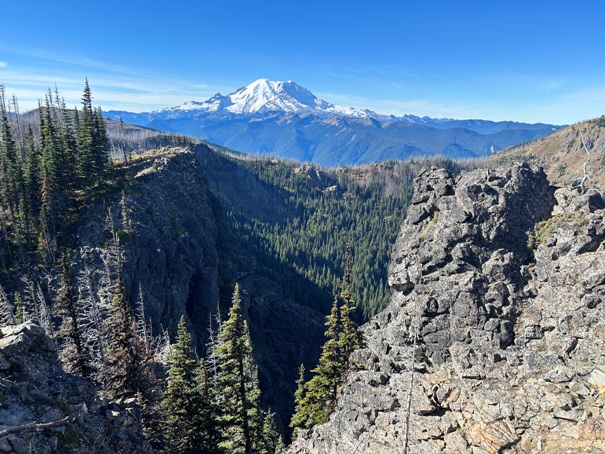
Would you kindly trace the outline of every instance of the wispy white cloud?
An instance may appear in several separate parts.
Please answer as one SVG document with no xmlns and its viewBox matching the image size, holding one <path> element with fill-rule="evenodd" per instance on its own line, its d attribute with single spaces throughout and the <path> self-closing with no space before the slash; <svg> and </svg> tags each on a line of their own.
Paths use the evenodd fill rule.
<svg viewBox="0 0 605 454">
<path fill-rule="evenodd" d="M 205 100 L 215 92 L 209 92 L 197 90 L 188 90 L 186 84 L 166 86 L 148 81 L 143 81 L 135 86 L 118 80 L 99 79 L 89 78 L 93 96 L 93 104 L 98 105 L 105 110 L 124 110 L 140 112 L 153 110 L 162 107 L 179 105 L 188 100 Z M 54 90 L 54 81 L 47 80 L 43 82 L 18 84 L 6 82 L 7 92 L 16 95 L 23 111 L 32 109 L 37 107 L 39 98 L 43 98 L 49 87 Z M 58 91 L 65 100 L 68 106 L 80 105 L 83 86 L 83 79 L 69 83 L 57 82 Z M 3 75 L 0 71 L 0 81 Z"/>
<path fill-rule="evenodd" d="M 8 66 L 8 63 L 4 61 L 0 61 L 0 68 L 4 68 Z"/>
<path fill-rule="evenodd" d="M 102 71 L 133 75 L 141 75 L 141 71 L 136 68 L 121 65 L 117 65 L 111 62 L 103 61 L 80 55 L 76 55 L 54 52 L 42 49 L 30 49 L 20 49 L 19 53 L 24 56 L 58 63 L 63 65 L 74 66 Z"/>
<path fill-rule="evenodd" d="M 157 78 L 152 75 L 145 75 L 143 70 L 139 76 L 131 73 L 115 73 L 103 71 L 77 71 L 68 65 L 57 69 L 49 69 L 39 66 L 24 67 L 17 69 L 0 68 L 0 83 L 5 85 L 8 93 L 17 95 L 22 111 L 30 110 L 37 107 L 39 99 L 43 98 L 48 89 L 58 88 L 60 95 L 64 97 L 68 106 L 80 105 L 85 76 L 88 77 L 93 96 L 93 104 L 101 106 L 104 110 L 117 109 L 115 110 L 148 111 L 162 107 L 178 105 L 190 100 L 204 100 L 216 93 L 217 88 L 206 84 L 196 84 L 186 80 Z"/>
</svg>

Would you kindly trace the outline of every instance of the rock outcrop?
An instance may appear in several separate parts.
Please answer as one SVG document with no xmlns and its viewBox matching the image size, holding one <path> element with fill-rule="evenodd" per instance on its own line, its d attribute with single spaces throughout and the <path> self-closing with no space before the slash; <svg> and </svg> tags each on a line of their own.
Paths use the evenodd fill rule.
<svg viewBox="0 0 605 454">
<path fill-rule="evenodd" d="M 326 424 L 300 431 L 290 453 L 400 453 L 605 452 L 605 206 L 600 195 L 580 195 L 550 187 L 544 173 L 524 165 L 492 170 L 478 170 L 455 177 L 436 169 L 420 174 L 416 181 L 415 194 L 393 252 L 389 281 L 395 292 L 388 307 L 363 327 L 368 346 L 354 354 L 355 370 L 349 371 L 334 412 Z"/>
<path fill-rule="evenodd" d="M 19 325 L 0 328 L 0 435 L 0 449 L 1 453 L 31 453 L 39 454 L 60 452 L 81 453 L 154 453 L 140 431 L 136 405 L 126 402 L 108 404 L 98 399 L 95 388 L 91 382 L 63 372 L 54 343 L 39 326 L 29 322 Z"/>
</svg>

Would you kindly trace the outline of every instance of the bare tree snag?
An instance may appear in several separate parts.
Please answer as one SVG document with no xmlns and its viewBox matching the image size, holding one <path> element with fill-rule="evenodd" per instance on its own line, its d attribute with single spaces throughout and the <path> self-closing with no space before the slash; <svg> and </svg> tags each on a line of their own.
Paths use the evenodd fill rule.
<svg viewBox="0 0 605 454">
<path fill-rule="evenodd" d="M 0 430 L 0 438 L 13 434 L 21 433 L 34 432 L 39 432 L 49 428 L 65 426 L 73 422 L 73 418 L 65 417 L 65 418 L 58 420 L 46 423 L 40 423 L 36 422 L 15 426 Z"/>
</svg>

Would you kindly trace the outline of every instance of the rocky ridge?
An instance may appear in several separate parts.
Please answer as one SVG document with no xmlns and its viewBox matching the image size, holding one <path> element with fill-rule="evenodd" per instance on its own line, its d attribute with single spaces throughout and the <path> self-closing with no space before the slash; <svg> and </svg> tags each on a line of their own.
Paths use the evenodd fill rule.
<svg viewBox="0 0 605 454">
<path fill-rule="evenodd" d="M 421 174 L 415 182 L 415 194 L 393 252 L 389 281 L 395 292 L 387 309 L 363 326 L 368 346 L 354 354 L 356 369 L 349 372 L 329 423 L 300 432 L 289 453 L 391 453 L 395 452 L 448 453 L 534 453 L 605 452 L 605 267 L 604 252 L 605 232 L 603 199 L 595 193 L 584 195 L 550 187 L 544 173 L 525 164 L 491 170 L 478 170 L 455 177 L 436 169 Z"/>
<path fill-rule="evenodd" d="M 524 160 L 536 166 L 543 167 L 552 184 L 563 187 L 579 186 L 583 177 L 585 168 L 589 179 L 584 182 L 584 188 L 595 188 L 601 191 L 605 190 L 605 116 L 572 125 L 562 129 L 551 135 L 518 146 L 514 146 L 495 154 L 489 158 L 501 163 Z"/>
</svg>

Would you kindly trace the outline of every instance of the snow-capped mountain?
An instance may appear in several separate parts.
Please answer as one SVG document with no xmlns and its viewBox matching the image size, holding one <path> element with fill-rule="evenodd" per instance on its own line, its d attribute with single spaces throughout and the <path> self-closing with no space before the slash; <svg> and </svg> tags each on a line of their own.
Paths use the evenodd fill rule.
<svg viewBox="0 0 605 454">
<path fill-rule="evenodd" d="M 396 116 L 379 114 L 370 110 L 335 105 L 319 98 L 305 88 L 291 81 L 281 82 L 260 79 L 227 95 L 217 94 L 206 101 L 189 101 L 179 106 L 166 108 L 146 113 L 111 111 L 105 113 L 106 117 L 126 122 L 204 139 L 240 151 L 253 154 L 268 153 L 304 161 L 311 161 L 328 166 L 358 164 L 393 159 L 404 159 L 411 156 L 427 156 L 440 154 L 454 158 L 466 158 L 483 156 L 508 146 L 532 140 L 550 134 L 560 128 L 553 125 L 477 120 L 437 119 L 412 115 Z"/>
<path fill-rule="evenodd" d="M 384 117 L 376 113 L 368 110 L 335 105 L 318 98 L 307 89 L 291 81 L 273 81 L 263 78 L 237 90 L 229 95 L 224 96 L 218 93 L 204 102 L 189 101 L 179 106 L 160 109 L 150 113 L 156 115 L 174 118 L 184 113 L 204 113 L 250 115 L 263 114 L 271 112 L 309 114 L 325 116 L 345 116 L 357 118 Z"/>
</svg>

